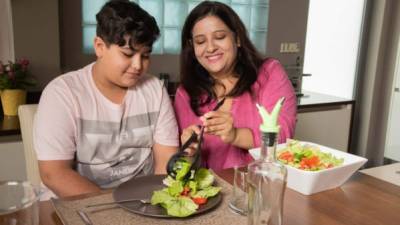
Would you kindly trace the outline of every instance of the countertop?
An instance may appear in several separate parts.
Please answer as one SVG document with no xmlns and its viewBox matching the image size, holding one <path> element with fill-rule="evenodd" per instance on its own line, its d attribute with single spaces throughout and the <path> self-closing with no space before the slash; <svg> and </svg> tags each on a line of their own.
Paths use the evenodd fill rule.
<svg viewBox="0 0 400 225">
<path fill-rule="evenodd" d="M 15 135 L 21 134 L 20 133 L 20 129 L 18 116 L 3 116 L 3 114 L 0 118 L 0 136 Z"/>
<path fill-rule="evenodd" d="M 353 104 L 355 103 L 355 100 L 338 97 L 324 94 L 314 92 L 303 90 L 303 96 L 299 97 L 298 98 L 298 107 L 299 109 L 304 108 L 317 107 L 334 105 Z"/>
</svg>

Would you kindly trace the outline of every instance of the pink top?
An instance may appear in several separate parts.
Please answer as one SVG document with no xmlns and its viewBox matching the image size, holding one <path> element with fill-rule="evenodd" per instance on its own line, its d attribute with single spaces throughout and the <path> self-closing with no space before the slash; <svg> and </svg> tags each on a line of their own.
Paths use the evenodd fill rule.
<svg viewBox="0 0 400 225">
<path fill-rule="evenodd" d="M 255 104 L 258 103 L 264 106 L 269 112 L 281 96 L 286 98 L 279 116 L 279 123 L 281 127 L 278 139 L 279 143 L 285 142 L 287 138 L 293 137 L 295 128 L 297 103 L 296 97 L 292 86 L 282 66 L 277 60 L 271 59 L 267 59 L 260 68 L 258 75 L 257 81 L 253 84 L 252 89 L 254 96 L 247 92 L 233 99 L 231 110 L 232 117 L 234 118 L 234 127 L 239 128 L 250 128 L 253 134 L 253 143 L 259 148 L 261 141 L 259 127 L 262 121 Z M 202 153 L 203 166 L 216 170 L 231 168 L 235 166 L 244 166 L 253 160 L 247 150 L 222 142 L 218 136 L 204 134 Z M 181 85 L 176 92 L 174 105 L 180 132 L 185 128 L 193 124 L 201 124 L 199 117 L 193 112 L 190 106 L 189 96 Z M 199 111 L 203 114 L 209 111 L 216 105 L 216 101 L 212 101 L 211 103 L 205 106 L 201 107 Z"/>
</svg>

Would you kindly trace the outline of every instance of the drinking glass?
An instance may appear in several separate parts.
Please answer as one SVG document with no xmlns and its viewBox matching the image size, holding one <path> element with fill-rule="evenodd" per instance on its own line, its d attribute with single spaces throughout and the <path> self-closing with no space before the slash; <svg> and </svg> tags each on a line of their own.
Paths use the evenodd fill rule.
<svg viewBox="0 0 400 225">
<path fill-rule="evenodd" d="M 25 181 L 0 181 L 0 225 L 39 225 L 39 198 L 35 189 L 29 182 Z"/>
<path fill-rule="evenodd" d="M 247 215 L 248 201 L 248 190 L 247 175 L 248 177 L 247 171 L 243 168 L 234 167 L 234 172 L 233 191 L 232 198 L 230 201 L 229 206 L 232 211 L 241 215 Z"/>
</svg>

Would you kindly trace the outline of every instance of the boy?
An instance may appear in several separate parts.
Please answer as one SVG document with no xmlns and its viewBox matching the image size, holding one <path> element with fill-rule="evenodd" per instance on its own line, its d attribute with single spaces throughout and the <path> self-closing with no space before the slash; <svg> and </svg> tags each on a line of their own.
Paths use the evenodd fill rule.
<svg viewBox="0 0 400 225">
<path fill-rule="evenodd" d="M 167 92 L 158 79 L 146 74 L 150 61 L 152 45 L 159 35 L 159 29 L 154 18 L 136 4 L 132 2 L 119 0 L 107 2 L 96 16 L 97 26 L 94 48 L 98 60 L 82 69 L 64 74 L 50 82 L 43 92 L 34 123 L 34 145 L 39 162 L 39 168 L 44 185 L 60 197 L 68 196 L 98 191 L 102 188 L 112 188 L 133 177 L 154 173 L 165 173 L 166 164 L 171 155 L 176 152 L 179 143 L 177 125 Z M 47 199 L 49 195 L 41 197 Z"/>
</svg>

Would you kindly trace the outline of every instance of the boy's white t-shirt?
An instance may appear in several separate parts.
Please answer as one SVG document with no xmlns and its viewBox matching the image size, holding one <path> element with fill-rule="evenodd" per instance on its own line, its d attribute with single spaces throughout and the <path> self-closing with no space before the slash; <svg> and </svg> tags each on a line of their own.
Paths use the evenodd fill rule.
<svg viewBox="0 0 400 225">
<path fill-rule="evenodd" d="M 117 105 L 105 97 L 96 87 L 92 75 L 93 63 L 81 69 L 64 74 L 50 82 L 42 94 L 34 122 L 33 140 L 38 160 L 75 160 L 77 164 L 76 168 L 79 173 L 103 188 L 113 187 L 135 176 L 146 175 L 153 172 L 153 161 L 152 146 L 156 143 L 169 146 L 178 146 L 179 144 L 177 124 L 168 94 L 159 79 L 150 75 L 143 75 L 142 79 L 133 87 L 128 89 L 123 104 Z"/>
</svg>

